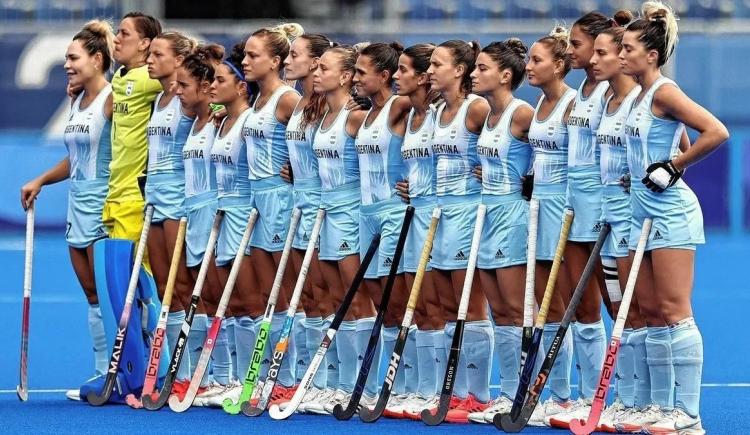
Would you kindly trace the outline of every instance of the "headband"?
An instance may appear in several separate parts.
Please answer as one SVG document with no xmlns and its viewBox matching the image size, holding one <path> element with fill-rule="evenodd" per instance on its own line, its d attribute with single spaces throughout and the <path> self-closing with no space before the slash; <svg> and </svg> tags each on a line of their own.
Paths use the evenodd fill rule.
<svg viewBox="0 0 750 435">
<path fill-rule="evenodd" d="M 245 77 L 243 73 L 234 65 L 230 62 L 226 60 L 225 59 L 222 63 L 228 66 L 233 72 L 241 81 L 245 81 Z"/>
</svg>

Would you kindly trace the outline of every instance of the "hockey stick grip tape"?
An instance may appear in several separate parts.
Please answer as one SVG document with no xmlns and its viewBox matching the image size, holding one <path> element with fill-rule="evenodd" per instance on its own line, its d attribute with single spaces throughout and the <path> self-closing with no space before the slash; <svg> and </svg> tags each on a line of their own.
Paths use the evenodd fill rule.
<svg viewBox="0 0 750 435">
<path fill-rule="evenodd" d="M 612 333 L 612 337 L 620 338 L 624 328 L 640 268 L 648 239 L 652 225 L 652 218 L 646 218 L 643 223 L 642 229 L 636 249 L 623 296 Z"/>
<path fill-rule="evenodd" d="M 433 245 L 434 238 L 441 214 L 441 209 L 437 206 L 433 211 L 432 216 L 421 254 L 413 283 L 407 305 L 407 310 L 401 325 L 406 327 L 411 326 L 411 320 L 421 292 L 421 287 L 427 265 L 429 261 Z"/>
<path fill-rule="evenodd" d="M 163 299 L 162 306 L 170 307 L 173 294 L 177 275 L 180 265 L 186 232 L 187 221 L 187 217 L 182 217 L 179 222 L 179 226 L 174 248 L 168 276 Z"/>
<path fill-rule="evenodd" d="M 559 238 L 554 257 L 550 273 L 535 324 L 536 329 L 544 326 L 554 292 L 555 285 L 563 257 L 565 247 L 574 216 L 573 210 L 569 208 L 565 208 L 563 215 L 563 220 Z"/>
<path fill-rule="evenodd" d="M 258 217 L 258 213 L 257 209 L 253 208 L 250 213 L 247 224 L 233 263 L 230 272 L 214 317 L 217 318 L 223 318 L 225 312 L 239 273 L 241 263 L 245 255 L 245 251 L 248 245 Z"/>
<path fill-rule="evenodd" d="M 26 224 L 25 247 L 24 278 L 24 288 L 23 297 L 30 297 L 32 284 L 32 270 L 34 245 L 33 241 L 34 237 L 35 203 L 33 200 L 26 210 Z"/>
<path fill-rule="evenodd" d="M 480 204 L 477 211 L 477 218 L 472 239 L 471 248 L 459 305 L 457 316 L 457 320 L 465 320 L 467 314 L 473 280 L 478 254 L 480 242 L 486 214 L 486 205 Z"/>
<path fill-rule="evenodd" d="M 539 199 L 531 199 L 529 206 L 529 221 L 527 241 L 527 256 L 526 273 L 524 297 L 523 326 L 527 327 L 531 327 L 533 323 L 533 317 L 535 298 L 534 290 L 535 280 L 536 249 L 537 245 L 538 220 L 539 210 Z"/>
<path fill-rule="evenodd" d="M 314 253 L 316 244 L 321 230 L 323 220 L 325 216 L 325 210 L 319 207 L 305 253 L 302 264 L 290 301 L 287 313 L 288 316 L 293 316 L 296 312 L 297 308 Z"/>
<path fill-rule="evenodd" d="M 290 225 L 288 230 L 287 235 L 277 271 L 273 282 L 267 305 L 269 306 L 276 304 L 283 277 L 286 267 L 299 221 L 300 221 L 301 213 L 300 209 L 295 207 L 292 212 Z"/>
</svg>

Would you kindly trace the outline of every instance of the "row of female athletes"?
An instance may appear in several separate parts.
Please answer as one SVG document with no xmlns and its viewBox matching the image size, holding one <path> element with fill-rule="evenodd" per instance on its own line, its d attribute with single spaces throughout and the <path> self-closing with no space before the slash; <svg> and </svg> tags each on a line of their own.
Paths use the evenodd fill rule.
<svg viewBox="0 0 750 435">
<path fill-rule="evenodd" d="M 70 155 L 57 166 L 21 188 L 26 208 L 44 185 L 71 178 L 67 236 L 73 265 L 91 306 L 89 316 L 98 373 L 105 373 L 108 357 L 91 268 L 91 243 L 106 233 L 136 238 L 143 201 L 132 194 L 136 177 L 147 164 L 146 201 L 156 207 L 147 249 L 159 291 L 163 293 L 180 217 L 187 216 L 186 256 L 178 275 L 168 323 L 168 340 L 175 342 L 217 208 L 225 213 L 199 316 L 194 321 L 189 346 L 191 364 L 183 364 L 174 391 L 184 393 L 252 208 L 259 218 L 229 306 L 228 321 L 215 346 L 211 371 L 194 403 L 219 406 L 224 398 L 237 396 L 281 254 L 293 207 L 302 214 L 272 328 L 272 343 L 278 338 L 289 298 L 319 206 L 326 214 L 294 333 L 295 344 L 284 362 L 273 398 L 279 403 L 290 399 L 375 234 L 382 235 L 379 248 L 330 351 L 299 411 L 326 415 L 338 402 L 347 405 L 393 256 L 407 202 L 416 208 L 382 336 L 386 356 L 390 353 L 434 207 L 443 210 L 401 374 L 385 414 L 397 418 L 419 418 L 420 410 L 436 406 L 466 269 L 478 205 L 488 206 L 478 257 L 479 276 L 471 293 L 459 371 L 447 421 L 488 423 L 496 413 L 509 411 L 518 382 L 530 195 L 540 203 L 536 253 L 536 294 L 542 297 L 567 206 L 576 212 L 543 336 L 548 347 L 604 221 L 613 228 L 601 253 L 601 269 L 590 282 L 550 375 L 551 397 L 537 408 L 529 424 L 567 427 L 572 418 L 587 418 L 607 345 L 600 307 L 616 312 L 644 218 L 653 219 L 617 366 L 617 399 L 601 418 L 602 430 L 703 433 L 699 413 L 703 342 L 690 309 L 695 246 L 704 242 L 700 205 L 680 175 L 729 138 L 725 126 L 660 73 L 677 44 L 677 21 L 667 4 L 644 2 L 639 19 L 623 10 L 611 18 L 594 11 L 576 20 L 569 33 L 559 27 L 527 48 L 518 38 L 485 45 L 457 40 L 407 47 L 383 43 L 342 46 L 319 34 L 304 34 L 296 23 L 260 29 L 228 52 L 216 44 L 200 45 L 176 31 L 162 32 L 157 19 L 138 13 L 127 14 L 115 36 L 105 22 L 91 22 L 70 42 L 65 66 L 74 100 L 64 138 Z M 524 80 L 542 91 L 535 108 L 512 95 Z M 492 355 L 500 361 L 501 395 L 490 397 L 489 380 Z M 375 403 L 378 377 L 370 375 L 362 401 L 366 407 Z M 571 68 L 583 69 L 587 76 L 576 90 L 564 82 Z M 577 399 L 571 393 L 570 376 L 574 355 L 579 379 Z M 109 85 L 105 75 L 114 61 L 121 64 Z M 688 141 L 685 124 L 700 133 L 693 144 Z M 224 106 L 217 117 L 212 105 Z"/>
</svg>

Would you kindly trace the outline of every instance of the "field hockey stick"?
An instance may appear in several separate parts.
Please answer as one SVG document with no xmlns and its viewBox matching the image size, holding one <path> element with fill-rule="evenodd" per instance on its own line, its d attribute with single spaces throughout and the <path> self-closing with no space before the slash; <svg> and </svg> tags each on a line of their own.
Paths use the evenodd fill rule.
<svg viewBox="0 0 750 435">
<path fill-rule="evenodd" d="M 288 231 L 279 265 L 274 279 L 266 308 L 257 334 L 255 343 L 253 347 L 247 373 L 243 382 L 241 394 L 237 401 L 235 401 L 228 397 L 223 400 L 222 407 L 225 412 L 235 415 L 240 412 L 240 404 L 250 399 L 257 382 L 264 353 L 270 333 L 270 329 L 284 274 L 301 214 L 299 208 L 294 208 L 291 218 L 291 223 Z"/>
<path fill-rule="evenodd" d="M 460 355 L 464 328 L 478 254 L 481 236 L 486 214 L 486 205 L 480 203 L 477 213 L 477 218 L 472 239 L 468 263 L 457 314 L 456 326 L 447 363 L 443 384 L 438 405 L 434 414 L 428 409 L 423 409 L 421 413 L 421 420 L 428 425 L 434 426 L 443 422 L 447 414 L 454 387 Z"/>
<path fill-rule="evenodd" d="M 300 383 L 291 400 L 287 404 L 286 408 L 282 411 L 277 404 L 270 405 L 269 414 L 274 420 L 280 420 L 288 418 L 291 414 L 295 412 L 305 395 L 312 385 L 313 379 L 332 341 L 352 302 L 354 297 L 364 278 L 364 275 L 378 248 L 380 241 L 380 234 L 376 234 L 373 238 L 369 247 L 354 278 L 350 287 L 347 292 L 341 305 L 336 312 L 333 320 Z"/>
<path fill-rule="evenodd" d="M 221 325 L 224 319 L 224 315 L 235 286 L 236 280 L 245 256 L 245 252 L 257 220 L 258 212 L 254 207 L 250 213 L 248 221 L 232 265 L 227 282 L 225 286 L 214 317 L 206 338 L 197 364 L 185 396 L 181 399 L 176 395 L 170 395 L 168 402 L 170 409 L 176 412 L 183 412 L 191 407 L 208 366 Z"/>
<path fill-rule="evenodd" d="M 340 404 L 335 405 L 333 411 L 334 417 L 339 420 L 347 420 L 351 418 L 357 410 L 362 395 L 364 391 L 367 380 L 377 348 L 384 319 L 398 270 L 409 229 L 415 210 L 413 206 L 408 206 L 406 210 L 400 233 L 389 272 L 379 305 L 375 320 L 356 382 L 347 407 L 345 408 Z"/>
<path fill-rule="evenodd" d="M 615 372 L 615 368 L 621 339 L 642 261 L 652 224 L 652 218 L 645 218 L 642 229 L 636 249 L 623 296 L 613 330 L 611 338 L 603 364 L 598 385 L 593 398 L 589 415 L 586 421 L 575 419 L 570 422 L 570 430 L 577 435 L 587 435 L 595 430 L 604 407 L 612 376 Z"/>
<path fill-rule="evenodd" d="M 34 215 L 35 205 L 33 201 L 28 205 L 26 212 L 26 225 L 25 248 L 24 275 L 23 302 L 19 370 L 19 384 L 16 389 L 19 400 L 24 401 L 28 400 L 28 347 L 32 278 L 33 254 L 34 245 L 33 241 L 34 237 Z"/>
<path fill-rule="evenodd" d="M 158 322 L 152 340 L 148 363 L 145 374 L 144 383 L 142 390 L 141 397 L 149 395 L 153 392 L 157 380 L 163 345 L 165 341 L 166 325 L 176 280 L 177 273 L 179 268 L 182 255 L 187 223 L 187 218 L 183 216 L 180 220 L 172 258 Z M 126 396 L 126 403 L 133 408 L 143 408 L 142 401 L 131 393 Z M 176 343 L 169 343 L 173 345 Z"/>
<path fill-rule="evenodd" d="M 595 268 L 599 263 L 599 253 L 611 229 L 609 223 L 604 223 L 598 238 L 583 271 L 580 279 L 576 287 L 553 340 L 549 347 L 548 351 L 533 385 L 528 391 L 518 419 L 513 422 L 520 431 L 526 426 L 538 402 L 547 380 L 563 342 L 571 321 L 575 315 L 576 310 L 585 291 L 586 287 Z M 513 429 L 509 425 L 507 429 Z"/>
<path fill-rule="evenodd" d="M 381 417 L 385 409 L 394 385 L 395 378 L 397 374 L 416 306 L 421 292 L 421 287 L 426 268 L 432 249 L 435 234 L 442 210 L 436 207 L 433 211 L 432 217 L 425 240 L 413 283 L 411 289 L 406 309 L 393 352 L 390 358 L 386 375 L 374 410 L 364 407 L 359 412 L 360 419 L 364 422 L 373 422 Z"/>
<path fill-rule="evenodd" d="M 550 273 L 538 314 L 535 320 L 533 335 L 524 367 L 519 380 L 519 385 L 513 403 L 510 414 L 496 414 L 492 422 L 507 432 L 517 431 L 520 422 L 517 422 L 533 375 L 536 358 L 541 341 L 545 322 L 554 292 L 556 283 L 563 257 L 564 249 L 567 242 L 569 231 L 573 221 L 574 213 L 572 209 L 566 208 L 563 214 L 563 221 Z"/>
<path fill-rule="evenodd" d="M 92 390 L 87 394 L 86 398 L 89 403 L 94 406 L 101 406 L 109 400 L 117 380 L 117 375 L 126 337 L 132 306 L 134 300 L 137 287 L 140 270 L 146 248 L 148 235 L 154 210 L 153 206 L 150 204 L 146 206 L 144 221 L 137 248 L 124 305 L 119 322 L 117 331 L 106 377 L 102 391 L 98 394 Z"/>
<path fill-rule="evenodd" d="M 196 313 L 208 270 L 213 256 L 221 225 L 225 212 L 222 210 L 217 210 L 201 264 L 185 319 L 182 324 L 180 331 L 171 356 L 167 374 L 161 390 L 157 392 L 155 391 L 148 395 L 144 394 L 141 397 L 141 401 L 144 407 L 148 410 L 157 410 L 162 408 L 166 403 L 170 395 L 187 343 L 195 313 Z"/>
<path fill-rule="evenodd" d="M 315 249 L 325 214 L 325 209 L 319 209 L 312 230 L 298 278 L 290 301 L 281 335 L 279 340 L 274 349 L 272 359 L 264 385 L 260 397 L 255 405 L 248 399 L 240 403 L 242 413 L 247 416 L 257 416 L 262 414 L 266 410 L 276 383 L 280 368 L 287 350 L 297 309 Z"/>
</svg>

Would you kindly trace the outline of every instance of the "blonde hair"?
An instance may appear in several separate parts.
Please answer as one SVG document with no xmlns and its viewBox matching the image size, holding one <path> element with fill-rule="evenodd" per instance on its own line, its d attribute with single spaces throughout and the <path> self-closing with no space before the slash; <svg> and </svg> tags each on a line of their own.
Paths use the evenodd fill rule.
<svg viewBox="0 0 750 435">
<path fill-rule="evenodd" d="M 108 21 L 102 20 L 91 20 L 85 24 L 83 28 L 73 37 L 73 40 L 80 40 L 83 47 L 89 55 L 93 56 L 97 53 L 101 53 L 103 61 L 102 68 L 103 73 L 111 69 L 112 63 L 112 56 L 114 48 L 114 34 L 112 26 Z"/>
<path fill-rule="evenodd" d="M 198 46 L 198 42 L 193 38 L 189 37 L 178 31 L 166 31 L 159 34 L 155 39 L 163 39 L 169 42 L 175 56 L 180 56 L 186 57 L 193 53 Z"/>
<path fill-rule="evenodd" d="M 563 78 L 571 71 L 572 62 L 567 52 L 569 44 L 569 33 L 568 29 L 561 25 L 556 25 L 547 36 L 540 38 L 537 42 L 543 45 L 549 49 L 555 61 L 563 61 Z"/>
<path fill-rule="evenodd" d="M 257 30 L 251 36 L 263 37 L 266 41 L 266 47 L 272 56 L 279 56 L 282 62 L 288 56 L 291 46 L 291 41 L 296 38 L 304 34 L 304 29 L 299 23 L 283 23 L 276 26 Z"/>
<path fill-rule="evenodd" d="M 627 31 L 636 31 L 640 32 L 639 41 L 649 50 L 655 50 L 659 53 L 658 66 L 664 65 L 672 55 L 678 41 L 678 31 L 677 18 L 669 5 L 657 0 L 643 2 L 641 9 L 641 18 L 634 21 L 627 26 Z"/>
</svg>

